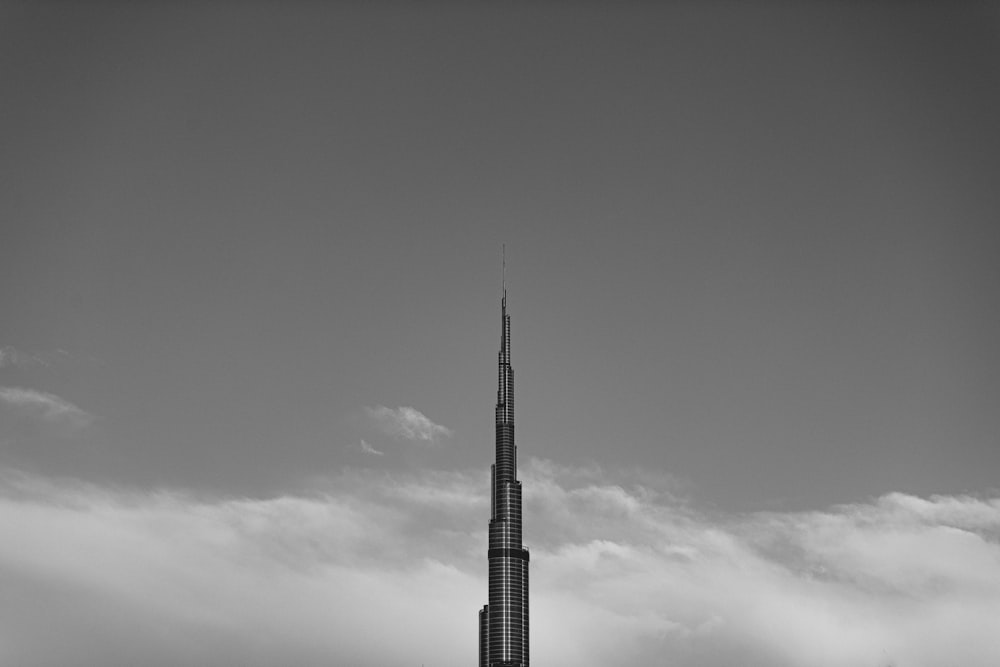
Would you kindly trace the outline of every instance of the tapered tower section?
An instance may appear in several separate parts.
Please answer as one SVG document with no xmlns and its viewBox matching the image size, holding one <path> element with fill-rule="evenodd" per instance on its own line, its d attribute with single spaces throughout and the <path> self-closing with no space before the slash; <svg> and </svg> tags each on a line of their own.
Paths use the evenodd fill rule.
<svg viewBox="0 0 1000 667">
<path fill-rule="evenodd" d="M 489 588 L 488 603 L 479 613 L 479 667 L 529 667 L 528 565 L 530 556 L 522 543 L 522 489 L 517 477 L 517 452 L 515 444 L 513 376 L 510 341 L 510 317 L 507 313 L 507 299 L 504 287 L 501 305 L 502 320 L 499 365 L 498 392 L 495 413 L 496 446 L 494 463 L 491 469 L 491 515 L 489 524 L 488 567 Z"/>
</svg>

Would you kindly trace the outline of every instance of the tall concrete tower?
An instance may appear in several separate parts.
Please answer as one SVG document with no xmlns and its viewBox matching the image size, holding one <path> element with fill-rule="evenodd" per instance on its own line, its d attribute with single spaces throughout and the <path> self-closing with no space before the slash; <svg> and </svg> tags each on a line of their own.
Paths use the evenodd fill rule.
<svg viewBox="0 0 1000 667">
<path fill-rule="evenodd" d="M 517 453 L 515 443 L 513 377 L 510 342 L 510 317 L 507 313 L 507 299 L 504 279 L 501 306 L 502 321 L 499 360 L 498 392 L 495 413 L 496 444 L 495 461 L 491 468 L 491 515 L 489 524 L 488 563 L 488 602 L 479 613 L 479 667 L 529 667 L 528 567 L 529 554 L 522 544 L 522 521 L 521 484 L 517 477 Z"/>
</svg>

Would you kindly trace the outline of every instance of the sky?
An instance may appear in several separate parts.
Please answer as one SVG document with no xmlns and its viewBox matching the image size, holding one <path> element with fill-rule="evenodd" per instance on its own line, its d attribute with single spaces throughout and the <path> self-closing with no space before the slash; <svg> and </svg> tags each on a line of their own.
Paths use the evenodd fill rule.
<svg viewBox="0 0 1000 667">
<path fill-rule="evenodd" d="M 526 544 L 531 550 L 532 661 L 541 665 L 716 665 L 924 667 L 1000 664 L 1000 125 L 1000 11 L 994 3 L 448 3 L 48 3 L 0 3 L 0 582 L 0 665 L 466 665 L 476 658 L 477 609 L 486 601 L 486 532 L 500 316 L 501 246 L 506 256 Z"/>
</svg>

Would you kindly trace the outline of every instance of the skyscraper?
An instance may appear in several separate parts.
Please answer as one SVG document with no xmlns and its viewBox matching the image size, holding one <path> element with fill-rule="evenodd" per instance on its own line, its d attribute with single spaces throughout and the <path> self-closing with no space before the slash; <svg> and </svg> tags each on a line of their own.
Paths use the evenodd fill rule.
<svg viewBox="0 0 1000 667">
<path fill-rule="evenodd" d="M 510 362 L 510 317 L 507 313 L 506 289 L 504 283 L 501 306 L 502 316 L 498 387 L 495 420 L 496 435 L 495 462 L 491 467 L 491 512 L 488 542 L 488 603 L 479 611 L 479 667 L 529 667 L 528 567 L 529 554 L 522 544 L 522 518 L 521 485 L 517 478 L 517 461 L 514 431 L 513 372 Z"/>
</svg>

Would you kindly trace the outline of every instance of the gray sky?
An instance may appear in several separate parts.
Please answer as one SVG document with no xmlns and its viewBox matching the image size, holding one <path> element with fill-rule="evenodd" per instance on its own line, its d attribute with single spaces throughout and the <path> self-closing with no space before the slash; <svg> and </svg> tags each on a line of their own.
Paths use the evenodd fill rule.
<svg viewBox="0 0 1000 667">
<path fill-rule="evenodd" d="M 461 664 L 474 655 L 475 609 L 485 601 L 485 477 L 492 453 L 501 243 L 506 243 L 521 461 L 526 469 L 526 540 L 533 549 L 533 646 L 539 661 L 558 664 L 558 641 L 594 624 L 612 637 L 578 656 L 625 655 L 642 665 L 658 654 L 679 665 L 723 665 L 735 654 L 770 665 L 937 665 L 958 646 L 981 645 L 965 664 L 997 664 L 1000 588 L 957 574 L 970 566 L 999 574 L 1000 366 L 1000 17 L 995 5 L 808 3 L 546 4 L 545 5 L 222 3 L 10 3 L 0 6 L 0 461 L 3 531 L 42 551 L 94 550 L 85 567 L 0 546 L 0 575 L 12 601 L 0 603 L 0 634 L 17 664 L 82 664 L 80 645 L 100 664 L 157 654 L 164 664 L 250 664 L 230 649 L 232 637 L 260 636 L 262 661 Z M 436 592 L 448 630 L 431 643 L 404 633 L 399 656 L 347 642 L 370 617 L 338 618 L 329 597 L 353 594 L 404 618 L 422 585 Z M 808 624 L 813 602 L 818 620 L 797 635 L 849 649 L 828 659 L 753 621 L 762 610 Z M 40 630 L 54 605 L 65 607 L 65 645 L 50 646 Z M 247 610 L 278 604 L 293 610 L 286 620 Z M 876 629 L 848 633 L 837 613 Z M 908 570 L 899 558 L 915 549 L 928 557 Z M 399 555 L 412 550 L 425 558 L 413 573 Z M 588 521 L 588 516 L 622 510 L 628 520 Z M 147 564 L 102 570 L 120 557 Z M 190 592 L 217 586 L 211 605 Z M 248 598 L 275 567 L 284 574 Z M 187 654 L 175 637 L 202 642 Z M 638 586 L 642 573 L 665 587 Z"/>
</svg>

